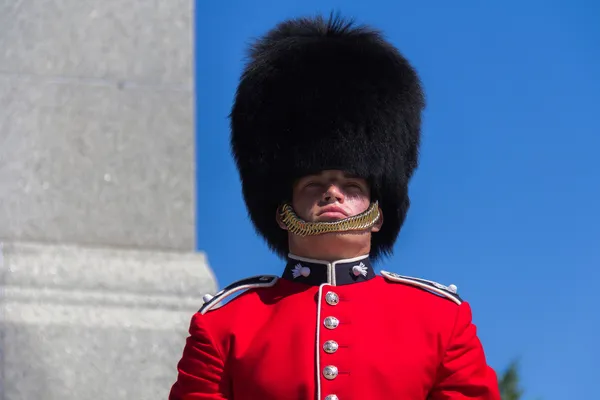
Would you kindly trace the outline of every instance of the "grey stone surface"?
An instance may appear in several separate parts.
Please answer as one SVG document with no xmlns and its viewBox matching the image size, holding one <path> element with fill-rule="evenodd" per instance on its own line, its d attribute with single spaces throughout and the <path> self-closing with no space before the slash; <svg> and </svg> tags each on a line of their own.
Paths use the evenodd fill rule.
<svg viewBox="0 0 600 400">
<path fill-rule="evenodd" d="M 195 167 L 193 91 L 193 2 L 189 0 L 86 1 L 82 0 L 0 0 L 0 241 L 5 241 L 0 257 L 0 400 L 165 399 L 176 376 L 176 365 L 184 345 L 191 316 L 202 305 L 202 294 L 216 292 L 217 284 L 203 254 L 195 252 Z"/>
<path fill-rule="evenodd" d="M 76 77 L 106 79 L 112 81 L 130 81 L 155 85 L 177 85 L 190 89 L 193 81 L 193 9 L 191 0 L 133 0 L 125 2 L 121 0 L 88 1 L 78 0 L 0 0 L 0 71 L 15 74 L 29 74 L 53 77 Z"/>
<path fill-rule="evenodd" d="M 190 92 L 140 87 L 121 89 L 115 85 L 89 85 L 37 77 L 17 78 L 0 76 L 0 238 L 176 249 L 194 249 L 194 135 L 193 105 Z"/>
<path fill-rule="evenodd" d="M 69 400 L 92 399 L 96 400 L 165 399 L 176 376 L 176 365 L 184 345 L 191 316 L 202 304 L 201 295 L 216 290 L 214 278 L 202 253 L 191 253 L 121 250 L 75 246 L 11 242 L 4 244 L 4 261 L 0 263 L 0 347 L 0 398 L 4 400 L 57 399 Z"/>
<path fill-rule="evenodd" d="M 76 0 L 25 0 L 21 1 L 0 1 L 0 238 L 194 250 L 194 123 L 193 98 L 193 2 L 189 0 L 158 1 L 136 0 L 125 3 L 118 0 L 95 2 Z"/>
</svg>

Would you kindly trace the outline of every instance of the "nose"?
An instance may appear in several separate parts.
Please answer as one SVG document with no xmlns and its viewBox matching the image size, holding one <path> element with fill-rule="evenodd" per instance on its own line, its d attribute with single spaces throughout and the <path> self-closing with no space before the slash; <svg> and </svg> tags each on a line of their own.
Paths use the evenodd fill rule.
<svg viewBox="0 0 600 400">
<path fill-rule="evenodd" d="M 332 202 L 336 202 L 336 201 L 343 204 L 345 197 L 343 193 L 337 185 L 333 184 L 332 184 L 330 185 L 329 185 L 323 196 L 323 200 L 328 203 Z"/>
</svg>

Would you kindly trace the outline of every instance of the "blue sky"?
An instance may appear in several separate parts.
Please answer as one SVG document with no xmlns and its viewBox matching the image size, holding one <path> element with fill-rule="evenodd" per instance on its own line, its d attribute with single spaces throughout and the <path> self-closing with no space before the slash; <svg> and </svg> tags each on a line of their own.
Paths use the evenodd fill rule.
<svg viewBox="0 0 600 400">
<path fill-rule="evenodd" d="M 600 368 L 600 296 L 595 292 L 600 278 L 600 106 L 600 3 L 589 1 L 534 1 L 464 2 L 334 1 L 231 1 L 223 2 L 197 1 L 196 18 L 197 158 L 198 177 L 197 210 L 198 249 L 205 252 L 221 286 L 253 274 L 279 274 L 283 266 L 256 235 L 246 215 L 237 174 L 229 152 L 228 115 L 247 43 L 284 18 L 334 10 L 381 28 L 419 70 L 427 93 L 428 107 L 425 113 L 421 165 L 411 184 L 412 207 L 392 257 L 377 267 L 458 286 L 460 294 L 470 303 L 490 365 L 501 371 L 515 356 L 520 358 L 527 399 L 561 400 L 588 399 L 595 395 Z"/>
</svg>

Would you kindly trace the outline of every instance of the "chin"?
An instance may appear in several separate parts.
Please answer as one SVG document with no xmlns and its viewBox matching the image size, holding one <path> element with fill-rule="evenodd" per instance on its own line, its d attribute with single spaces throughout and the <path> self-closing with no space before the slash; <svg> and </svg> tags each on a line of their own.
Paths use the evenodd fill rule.
<svg viewBox="0 0 600 400">
<path fill-rule="evenodd" d="M 313 221 L 316 222 L 335 222 L 344 220 L 347 217 L 318 217 Z"/>
<path fill-rule="evenodd" d="M 325 233 L 315 236 L 317 238 L 322 238 L 326 240 L 329 239 L 336 240 L 341 240 L 345 239 L 348 240 L 352 240 L 355 238 L 362 237 L 369 234 L 371 232 L 368 230 L 354 230 L 356 231 L 333 232 Z"/>
</svg>

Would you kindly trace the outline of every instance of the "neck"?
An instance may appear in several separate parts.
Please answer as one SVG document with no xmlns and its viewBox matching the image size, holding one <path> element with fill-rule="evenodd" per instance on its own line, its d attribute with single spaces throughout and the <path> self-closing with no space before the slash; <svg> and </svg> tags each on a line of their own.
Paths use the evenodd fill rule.
<svg viewBox="0 0 600 400">
<path fill-rule="evenodd" d="M 338 253 L 322 252 L 324 253 L 311 251 L 312 252 L 297 252 L 290 250 L 290 254 L 307 259 L 319 260 L 329 262 L 336 262 L 334 261 L 353 259 L 361 257 L 365 257 L 369 255 L 369 252 L 346 252 Z"/>
<path fill-rule="evenodd" d="M 353 259 L 357 257 L 365 256 L 370 253 L 370 240 L 359 240 L 361 235 L 331 235 L 327 234 L 320 237 L 312 237 L 296 238 L 289 243 L 289 252 L 297 256 L 312 259 L 316 259 L 331 262 L 339 260 Z M 339 236 L 347 236 L 346 240 L 341 241 Z"/>
</svg>

